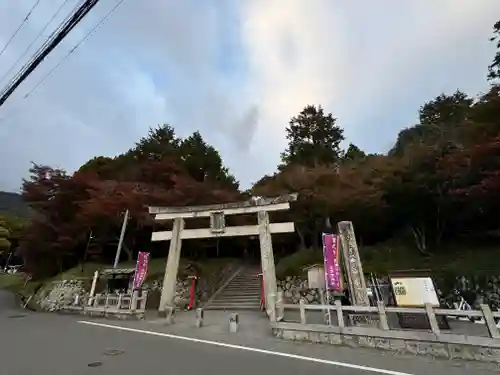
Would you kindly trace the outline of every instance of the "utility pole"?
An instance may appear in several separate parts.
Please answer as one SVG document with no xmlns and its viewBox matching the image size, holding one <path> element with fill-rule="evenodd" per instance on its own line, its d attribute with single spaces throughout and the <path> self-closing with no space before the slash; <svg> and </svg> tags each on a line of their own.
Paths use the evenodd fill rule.
<svg viewBox="0 0 500 375">
<path fill-rule="evenodd" d="M 93 238 L 93 233 L 91 229 L 90 231 L 84 254 L 83 259 L 81 266 L 81 271 L 83 274 L 84 270 L 84 266 L 87 259 L 87 255 L 89 246 Z"/>
<path fill-rule="evenodd" d="M 128 208 L 125 212 L 120 236 L 118 245 L 114 262 L 113 267 L 113 268 L 117 268 L 117 266 L 119 262 L 121 251 L 121 249 L 123 245 L 124 236 L 125 234 L 129 216 L 129 211 Z"/>
</svg>

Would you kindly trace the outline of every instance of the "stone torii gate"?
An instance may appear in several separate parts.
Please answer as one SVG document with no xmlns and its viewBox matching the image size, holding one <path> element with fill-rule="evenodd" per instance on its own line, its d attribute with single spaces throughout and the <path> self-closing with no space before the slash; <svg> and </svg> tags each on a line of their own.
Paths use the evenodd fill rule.
<svg viewBox="0 0 500 375">
<path fill-rule="evenodd" d="M 268 295 L 276 297 L 277 289 L 271 233 L 284 233 L 295 232 L 294 222 L 276 223 L 270 223 L 268 211 L 289 210 L 291 201 L 297 200 L 297 194 L 290 194 L 273 198 L 253 198 L 247 201 L 213 205 L 178 207 L 149 207 L 149 213 L 155 216 L 155 221 L 168 221 L 173 220 L 173 231 L 159 231 L 152 234 L 151 241 L 170 241 L 169 250 L 159 309 L 160 314 L 165 313 L 167 307 L 174 308 L 174 302 L 176 282 L 183 239 L 232 237 L 239 236 L 248 236 L 259 235 L 262 268 L 266 306 L 266 310 L 272 314 L 275 310 L 275 303 L 269 300 Z M 233 226 L 225 227 L 225 215 L 257 213 L 258 225 Z M 185 219 L 199 218 L 202 217 L 210 217 L 210 228 L 190 229 L 184 229 Z"/>
</svg>

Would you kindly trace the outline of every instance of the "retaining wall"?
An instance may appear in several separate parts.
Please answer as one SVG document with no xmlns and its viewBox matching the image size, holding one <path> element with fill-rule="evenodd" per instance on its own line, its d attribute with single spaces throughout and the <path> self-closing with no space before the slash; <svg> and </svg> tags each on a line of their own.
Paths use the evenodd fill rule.
<svg viewBox="0 0 500 375">
<path fill-rule="evenodd" d="M 429 332 L 407 331 L 384 331 L 376 328 L 354 327 L 339 327 L 309 324 L 305 325 L 293 323 L 271 323 L 273 335 L 286 340 L 300 341 L 336 345 L 342 345 L 357 348 L 370 348 L 391 351 L 397 353 L 430 356 L 440 358 L 491 362 L 500 364 L 500 340 L 484 337 L 479 337 L 441 333 L 437 335 Z"/>
</svg>

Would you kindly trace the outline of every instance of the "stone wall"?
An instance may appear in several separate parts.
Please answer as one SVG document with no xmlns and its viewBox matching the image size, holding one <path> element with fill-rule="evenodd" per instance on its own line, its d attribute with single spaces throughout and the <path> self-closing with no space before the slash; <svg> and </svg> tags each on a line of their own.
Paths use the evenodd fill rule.
<svg viewBox="0 0 500 375">
<path fill-rule="evenodd" d="M 389 351 L 395 353 L 427 356 L 440 358 L 492 362 L 500 365 L 500 344 L 494 339 L 483 337 L 475 337 L 449 334 L 435 335 L 427 332 L 383 331 L 378 329 L 353 327 L 346 328 L 296 324 L 292 323 L 272 323 L 272 331 L 274 336 L 287 340 L 346 346 L 357 348 L 369 348 Z"/>
<path fill-rule="evenodd" d="M 85 294 L 85 280 L 61 280 L 59 281 L 55 281 L 45 284 L 34 297 L 37 307 L 43 311 L 47 311 L 51 312 L 60 310 L 64 307 L 72 304 L 75 298 L 75 295 L 79 295 L 81 299 Z"/>
<path fill-rule="evenodd" d="M 321 295 L 319 289 L 312 289 L 308 288 L 308 281 L 303 279 L 299 277 L 292 276 L 288 276 L 283 280 L 278 280 L 277 283 L 278 291 L 283 291 L 283 295 L 286 303 L 298 304 L 301 298 L 305 298 L 308 304 L 321 304 Z"/>
<path fill-rule="evenodd" d="M 148 309 L 157 309 L 159 305 L 163 283 L 163 279 L 158 279 L 154 280 L 148 281 L 143 284 L 143 289 L 148 291 L 148 299 L 146 307 Z M 191 284 L 189 279 L 183 280 L 178 278 L 176 284 L 176 289 L 175 293 L 174 302 L 177 306 L 184 306 L 188 304 L 189 298 L 189 292 Z"/>
<path fill-rule="evenodd" d="M 453 290 L 459 291 L 462 296 L 472 305 L 474 309 L 479 309 L 479 305 L 484 303 L 489 305 L 494 310 L 500 310 L 500 276 L 494 276 L 487 277 L 481 276 L 474 276 L 470 277 L 460 276 L 459 277 L 437 278 L 435 280 L 438 289 L 442 291 L 441 301 L 444 305 L 446 301 L 450 301 L 457 300 Z M 288 276 L 282 280 L 278 280 L 278 290 L 283 291 L 285 299 L 287 303 L 298 304 L 301 297 L 305 298 L 309 304 L 321 304 L 321 299 L 319 290 L 315 289 L 308 289 L 307 280 L 303 278 L 294 276 Z M 383 285 L 388 283 L 388 278 L 383 278 L 378 281 Z"/>
</svg>

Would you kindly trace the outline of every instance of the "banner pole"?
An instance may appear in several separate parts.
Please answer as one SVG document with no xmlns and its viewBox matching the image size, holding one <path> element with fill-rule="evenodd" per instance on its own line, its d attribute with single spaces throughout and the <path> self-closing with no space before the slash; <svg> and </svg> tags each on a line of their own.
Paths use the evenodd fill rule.
<svg viewBox="0 0 500 375">
<path fill-rule="evenodd" d="M 328 321 L 327 323 L 328 325 L 332 325 L 331 312 L 330 307 L 329 309 L 330 301 L 330 294 L 329 289 L 327 265 L 327 260 L 326 262 L 327 256 L 326 251 L 327 251 L 326 247 L 325 236 L 328 234 L 322 233 L 323 252 L 324 258 L 324 269 L 325 287 L 326 301 L 325 305 L 327 306 L 326 317 Z"/>
</svg>

